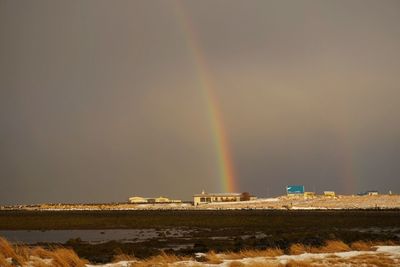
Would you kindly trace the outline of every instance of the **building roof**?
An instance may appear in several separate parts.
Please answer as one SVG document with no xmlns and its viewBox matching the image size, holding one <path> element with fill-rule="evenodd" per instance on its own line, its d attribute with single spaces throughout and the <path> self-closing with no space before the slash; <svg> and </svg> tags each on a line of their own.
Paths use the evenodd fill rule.
<svg viewBox="0 0 400 267">
<path fill-rule="evenodd" d="M 194 197 L 237 197 L 241 196 L 241 193 L 203 193 L 199 194 L 195 194 Z"/>
<path fill-rule="evenodd" d="M 132 196 L 134 197 L 129 197 L 129 199 L 147 199 L 147 198 L 139 196 Z"/>
</svg>

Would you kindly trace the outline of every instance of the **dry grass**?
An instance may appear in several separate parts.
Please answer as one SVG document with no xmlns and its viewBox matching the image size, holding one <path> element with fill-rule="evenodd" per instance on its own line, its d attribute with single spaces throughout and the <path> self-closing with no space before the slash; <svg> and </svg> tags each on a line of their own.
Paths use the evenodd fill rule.
<svg viewBox="0 0 400 267">
<path fill-rule="evenodd" d="M 176 263 L 172 265 L 175 267 L 187 267 L 188 265 L 188 263 L 186 262 L 179 262 L 181 263 Z M 200 263 L 190 262 L 190 267 L 204 267 L 204 265 Z M 132 264 L 131 266 L 133 266 Z"/>
<path fill-rule="evenodd" d="M 239 261 L 234 261 L 230 263 L 229 266 L 230 267 L 241 267 L 245 266 L 245 264 Z"/>
<path fill-rule="evenodd" d="M 15 245 L 11 245 L 8 241 L 0 237 L 0 266 L 13 266 L 16 264 L 20 266 L 28 265 L 28 262 L 31 266 L 38 267 L 48 266 L 57 267 L 84 267 L 87 261 L 80 259 L 74 251 L 69 249 L 61 248 L 57 248 L 51 251 L 50 250 L 46 250 L 40 247 L 30 248 L 26 246 Z M 50 265 L 43 260 L 52 260 Z M 6 259 L 11 257 L 12 265 Z"/>
<path fill-rule="evenodd" d="M 311 266 L 315 267 L 334 266 L 373 266 L 392 267 L 399 266 L 400 261 L 396 259 L 390 258 L 392 257 L 383 253 L 378 254 L 363 254 L 359 255 L 349 258 L 343 258 L 336 256 L 332 255 L 327 257 L 322 258 L 318 258 L 307 260 L 292 260 L 287 263 L 284 267 L 307 267 Z"/>
<path fill-rule="evenodd" d="M 5 258 L 11 258 L 13 262 L 17 263 L 19 265 L 23 265 L 29 257 L 27 257 L 26 252 L 26 250 L 19 246 L 17 246 L 13 247 L 6 239 L 0 237 L 0 252 L 3 256 Z"/>
<path fill-rule="evenodd" d="M 252 261 L 253 262 L 246 263 L 245 266 L 248 267 L 285 267 L 285 265 L 278 263 L 268 262 Z"/>
<path fill-rule="evenodd" d="M 350 251 L 351 249 L 348 245 L 343 242 L 339 240 L 328 240 L 330 241 L 326 241 L 325 246 L 322 247 L 316 250 L 319 252 L 313 252 L 316 253 L 326 253 L 339 252 L 343 252 Z"/>
<path fill-rule="evenodd" d="M 53 252 L 42 248 L 43 247 L 35 247 L 31 249 L 31 255 L 43 259 L 51 259 L 53 255 Z"/>
<path fill-rule="evenodd" d="M 285 267 L 302 267 L 319 266 L 317 265 L 311 261 L 305 261 L 307 260 L 298 261 L 292 260 L 287 263 L 286 263 Z"/>
<path fill-rule="evenodd" d="M 223 262 L 223 261 L 214 251 L 210 251 L 205 255 L 206 261 L 207 263 L 212 264 L 219 264 Z"/>
<path fill-rule="evenodd" d="M 79 258 L 79 257 L 73 250 L 64 248 L 57 248 L 52 251 L 41 248 L 33 248 L 31 255 L 31 261 L 33 261 L 33 266 L 38 267 L 46 266 L 59 267 L 84 267 L 88 261 Z M 49 264 L 46 263 L 45 260 L 51 260 L 51 263 Z"/>
<path fill-rule="evenodd" d="M 289 249 L 289 254 L 294 255 L 299 255 L 310 251 L 310 248 L 302 244 L 296 243 L 297 244 L 292 244 Z"/>
<path fill-rule="evenodd" d="M 324 246 L 320 247 L 314 247 L 306 246 L 302 244 L 293 244 L 289 249 L 289 254 L 293 255 L 297 255 L 305 253 L 324 253 L 343 252 L 350 251 L 351 249 L 348 245 L 341 241 L 337 240 L 328 240 L 330 241 L 326 241 Z"/>
<path fill-rule="evenodd" d="M 80 259 L 76 253 L 73 250 L 69 249 L 61 248 L 57 248 L 59 249 L 54 250 L 52 254 L 52 265 L 56 267 L 84 267 L 87 262 L 87 261 Z"/>
<path fill-rule="evenodd" d="M 219 255 L 212 250 L 204 256 L 205 260 L 205 264 L 219 264 L 226 260 L 233 260 L 227 265 L 230 267 L 241 267 L 245 266 L 252 267 L 305 267 L 344 266 L 377 266 L 390 267 L 399 266 L 399 261 L 395 259 L 391 258 L 387 255 L 382 253 L 378 254 L 364 254 L 348 258 L 342 258 L 334 254 L 321 258 L 315 258 L 307 260 L 291 260 L 284 265 L 278 262 L 273 258 L 284 254 L 281 249 L 269 249 L 267 250 L 245 250 L 235 253 L 232 252 Z M 336 240 L 326 241 L 325 246 L 319 247 L 315 247 L 305 246 L 301 244 L 294 244 L 290 249 L 291 254 L 300 254 L 305 252 L 312 253 L 329 253 L 351 251 L 350 247 L 341 241 Z M 187 260 L 173 255 L 162 254 L 140 262 L 133 263 L 132 266 L 145 267 L 156 266 L 169 266 L 170 263 L 174 263 L 174 266 L 181 267 L 187 266 L 187 262 L 182 261 Z M 374 244 L 370 242 L 355 242 L 350 246 L 355 250 L 372 250 Z M 267 258 L 264 260 L 257 260 L 242 262 L 239 259 L 248 258 L 257 258 L 255 257 Z M 196 263 L 194 261 L 192 266 L 204 266 L 203 263 Z"/>
<path fill-rule="evenodd" d="M 390 255 L 382 253 L 372 254 L 363 254 L 348 258 L 343 258 L 333 255 L 329 255 L 321 259 L 318 258 L 310 260 L 291 260 L 285 264 L 278 263 L 274 258 L 284 254 L 281 249 L 273 248 L 275 249 L 257 250 L 243 250 L 235 253 L 231 252 L 219 255 L 212 251 L 208 252 L 204 257 L 206 264 L 219 264 L 226 260 L 232 260 L 229 264 L 230 267 L 240 267 L 244 266 L 255 267 L 278 267 L 341 266 L 345 265 L 360 266 L 381 266 L 386 267 L 399 266 L 400 259 L 391 257 Z M 80 259 L 76 253 L 72 250 L 64 248 L 60 248 L 46 249 L 39 247 L 30 248 L 26 246 L 12 245 L 4 238 L 0 238 L 0 267 L 22 266 L 41 267 L 84 267 L 87 261 Z M 293 244 L 289 249 L 290 254 L 295 255 L 306 253 L 325 253 L 344 252 L 352 250 L 361 251 L 368 251 L 375 250 L 374 245 L 394 245 L 394 243 L 386 242 L 382 243 L 358 241 L 353 243 L 349 246 L 341 241 L 337 240 L 326 241 L 325 246 L 319 247 L 315 247 L 305 246 L 301 244 Z M 162 252 L 160 255 L 154 256 L 145 260 L 139 261 L 133 256 L 127 255 L 122 253 L 114 257 L 114 261 L 131 261 L 131 267 L 158 267 L 169 266 L 173 264 L 178 267 L 185 267 L 191 260 L 191 266 L 205 266 L 201 263 L 196 263 L 191 257 L 182 257 Z M 248 258 L 253 261 L 240 262 L 239 259 Z M 256 257 L 265 258 L 263 261 L 257 261 Z"/>
<path fill-rule="evenodd" d="M 372 242 L 358 241 L 357 242 L 353 242 L 350 246 L 352 250 L 361 251 L 375 251 L 376 249 L 374 246 Z"/>
<path fill-rule="evenodd" d="M 52 265 L 52 263 L 51 262 L 47 262 L 40 258 L 33 256 L 31 259 L 31 266 L 34 267 L 51 267 Z"/>
<path fill-rule="evenodd" d="M 1 252 L 3 256 L 6 257 L 6 258 L 15 256 L 15 252 L 14 249 L 10 243 L 5 239 L 1 237 L 0 238 L 0 254 Z"/>
<path fill-rule="evenodd" d="M 359 255 L 349 258 L 333 258 L 329 257 L 322 260 L 316 260 L 312 262 L 313 266 L 321 266 L 319 265 L 328 266 L 374 266 L 391 267 L 400 266 L 398 261 L 383 253 L 378 254 L 363 254 Z"/>
<path fill-rule="evenodd" d="M 371 266 L 398 266 L 395 260 L 382 253 L 378 253 L 380 254 L 368 254 L 360 255 L 350 258 L 348 261 L 353 264 Z"/>
<path fill-rule="evenodd" d="M 223 258 L 226 259 L 241 259 L 245 258 L 264 257 L 274 257 L 278 256 L 283 255 L 283 251 L 281 249 L 275 248 L 270 248 L 272 249 L 258 250 L 250 249 L 242 250 L 238 252 L 237 253 L 233 252 L 224 253 Z"/>
<path fill-rule="evenodd" d="M 29 261 L 30 255 L 30 248 L 29 248 L 25 246 L 15 245 L 14 248 L 15 254 L 19 256 L 22 262 L 24 262 Z"/>
<path fill-rule="evenodd" d="M 399 245 L 399 243 L 391 240 L 387 240 L 385 241 L 375 241 L 373 244 L 373 245 L 378 246 L 392 246 Z"/>
<path fill-rule="evenodd" d="M 0 266 L 5 267 L 10 267 L 11 265 L 1 253 L 0 255 Z"/>
</svg>

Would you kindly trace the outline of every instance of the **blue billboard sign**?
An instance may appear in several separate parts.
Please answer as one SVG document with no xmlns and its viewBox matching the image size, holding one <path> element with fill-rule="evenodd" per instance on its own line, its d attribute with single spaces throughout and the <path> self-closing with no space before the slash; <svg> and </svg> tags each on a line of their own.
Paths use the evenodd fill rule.
<svg viewBox="0 0 400 267">
<path fill-rule="evenodd" d="M 302 185 L 291 185 L 286 187 L 287 193 L 288 194 L 304 194 L 304 186 Z"/>
</svg>

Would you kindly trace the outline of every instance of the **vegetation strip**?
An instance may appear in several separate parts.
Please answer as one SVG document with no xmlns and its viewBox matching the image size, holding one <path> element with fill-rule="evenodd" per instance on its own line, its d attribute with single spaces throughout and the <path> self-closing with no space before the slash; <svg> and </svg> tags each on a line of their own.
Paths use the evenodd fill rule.
<svg viewBox="0 0 400 267">
<path fill-rule="evenodd" d="M 251 229 L 294 229 L 298 227 L 337 227 L 387 227 L 400 225 L 400 210 L 364 210 L 342 211 L 274 211 L 241 210 L 229 211 L 225 210 L 217 211 L 192 211 L 169 210 L 165 211 L 0 211 L 0 230 L 45 230 L 68 229 L 136 229 L 166 227 L 197 227 L 210 228 L 233 227 L 251 227 Z"/>
</svg>

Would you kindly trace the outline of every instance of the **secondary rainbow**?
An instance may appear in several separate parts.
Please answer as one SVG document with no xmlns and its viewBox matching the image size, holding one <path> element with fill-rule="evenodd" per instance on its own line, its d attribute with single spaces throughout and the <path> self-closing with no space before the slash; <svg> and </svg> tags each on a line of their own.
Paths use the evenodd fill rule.
<svg viewBox="0 0 400 267">
<path fill-rule="evenodd" d="M 237 188 L 237 184 L 235 178 L 233 165 L 228 139 L 219 106 L 218 100 L 216 96 L 212 80 L 206 60 L 205 56 L 204 56 L 193 24 L 180 0 L 175 0 L 176 13 L 185 36 L 186 44 L 191 55 L 192 56 L 199 82 L 207 105 L 208 115 L 212 128 L 214 145 L 217 153 L 221 190 L 229 192 L 236 192 Z"/>
</svg>

